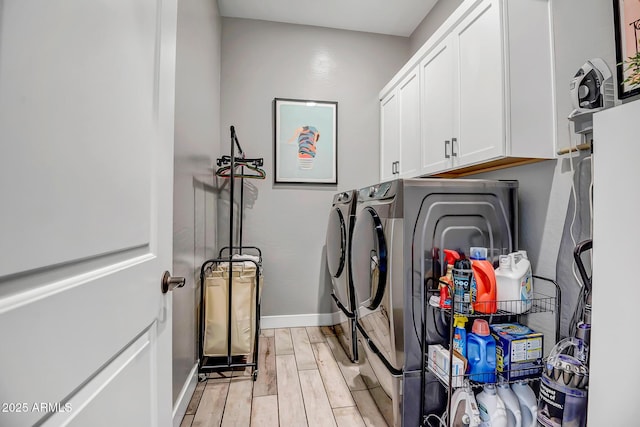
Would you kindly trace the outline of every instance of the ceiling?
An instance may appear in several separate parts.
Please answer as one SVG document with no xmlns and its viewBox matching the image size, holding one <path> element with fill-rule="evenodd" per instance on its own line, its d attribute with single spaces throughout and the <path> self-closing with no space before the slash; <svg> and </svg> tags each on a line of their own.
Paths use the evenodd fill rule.
<svg viewBox="0 0 640 427">
<path fill-rule="evenodd" d="M 433 6 L 437 0 L 218 0 L 220 14 L 224 17 L 244 18 L 342 29 L 409 37 Z"/>
</svg>

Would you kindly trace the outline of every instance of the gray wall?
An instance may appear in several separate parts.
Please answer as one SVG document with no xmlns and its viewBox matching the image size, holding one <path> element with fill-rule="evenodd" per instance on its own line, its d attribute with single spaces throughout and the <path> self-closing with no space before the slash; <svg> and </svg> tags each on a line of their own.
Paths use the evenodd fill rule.
<svg viewBox="0 0 640 427">
<path fill-rule="evenodd" d="M 186 286 L 173 292 L 173 398 L 175 402 L 197 360 L 197 316 L 199 304 L 199 269 L 204 259 L 212 256 L 215 249 L 215 197 L 213 186 L 212 165 L 219 154 L 220 114 L 220 55 L 221 25 L 216 1 L 212 0 L 181 0 L 178 5 L 175 116 L 174 222 L 173 275 L 187 277 Z"/>
<path fill-rule="evenodd" d="M 520 210 L 520 246 L 529 249 L 534 270 L 538 274 L 556 279 L 562 290 L 563 301 L 561 327 L 562 334 L 567 335 L 579 288 L 573 270 L 573 249 L 576 243 L 590 236 L 588 198 L 591 172 L 590 162 L 584 160 L 589 153 L 581 153 L 579 158 L 572 158 L 572 164 L 567 156 L 562 159 L 480 175 L 487 178 L 518 179 L 521 185 Z M 584 142 L 574 133 L 567 117 L 573 108 L 569 91 L 569 83 L 577 70 L 588 59 L 595 57 L 603 58 L 611 70 L 615 71 L 615 50 L 613 26 L 613 8 L 611 2 L 599 1 L 583 2 L 579 0 L 552 0 L 556 81 L 557 131 L 558 149 Z M 572 183 L 577 197 L 577 218 L 573 226 L 573 238 L 569 232 L 574 213 L 575 200 Z M 581 20 L 575 20 L 575 12 L 579 7 L 581 11 Z M 587 32 L 581 30 L 586 27 L 591 29 Z"/>
<path fill-rule="evenodd" d="M 409 39 L 410 47 L 410 55 L 413 55 L 451 14 L 464 0 L 439 0 L 421 22 L 411 35 Z"/>
<path fill-rule="evenodd" d="M 240 142 L 248 157 L 264 157 L 268 179 L 247 181 L 250 202 L 245 208 L 244 243 L 259 246 L 263 251 L 265 286 L 262 299 L 262 316 L 328 313 L 334 312 L 329 296 L 330 286 L 325 270 L 324 245 L 328 214 L 333 195 L 337 192 L 361 187 L 377 182 L 379 174 L 379 92 L 408 58 L 408 38 L 250 20 L 224 18 L 222 22 L 222 78 L 221 153 L 229 153 L 229 125 L 235 125 Z M 338 101 L 338 186 L 273 186 L 273 126 L 272 103 L 275 97 Z M 220 200 L 219 230 L 222 245 L 226 245 L 228 237 L 228 202 Z"/>
<path fill-rule="evenodd" d="M 520 217 L 519 240 L 520 248 L 528 250 L 534 273 L 557 280 L 563 292 L 562 333 L 567 335 L 571 312 L 574 308 L 578 287 L 572 271 L 573 258 L 572 253 L 574 244 L 568 231 L 572 220 L 574 203 L 572 183 L 576 183 L 579 206 L 584 206 L 587 193 L 584 188 L 590 174 L 589 164 L 582 161 L 588 154 L 582 153 L 579 159 L 573 159 L 573 171 L 568 158 L 553 160 L 471 176 L 473 178 L 500 179 L 515 179 L 519 181 L 519 209 Z M 573 109 L 569 92 L 569 83 L 577 70 L 588 58 L 602 57 L 613 72 L 615 65 L 615 57 L 613 29 L 613 7 L 610 1 L 551 0 L 553 20 L 556 84 L 557 128 L 557 145 L 558 149 L 582 143 L 578 136 L 571 133 L 570 123 L 567 117 Z M 411 52 L 418 50 L 463 0 L 440 0 L 410 37 Z M 582 220 L 578 219 L 579 227 L 573 229 L 577 241 L 589 237 L 588 214 L 583 208 Z M 576 19 L 575 10 L 580 10 L 580 19 Z M 546 286 L 544 292 L 551 291 Z"/>
</svg>

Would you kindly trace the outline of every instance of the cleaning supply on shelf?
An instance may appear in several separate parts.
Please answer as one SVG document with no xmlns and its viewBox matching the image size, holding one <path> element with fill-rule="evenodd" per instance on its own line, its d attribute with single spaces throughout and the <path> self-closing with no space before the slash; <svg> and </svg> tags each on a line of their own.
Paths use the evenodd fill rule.
<svg viewBox="0 0 640 427">
<path fill-rule="evenodd" d="M 440 295 L 440 307 L 448 309 L 451 308 L 451 298 L 450 294 L 449 289 L 453 289 L 453 279 L 452 272 L 455 261 L 460 259 L 460 256 L 457 251 L 445 249 L 443 251 L 447 267 L 445 275 L 440 277 L 439 289 Z"/>
<path fill-rule="evenodd" d="M 463 314 L 473 314 L 473 301 L 471 293 L 471 284 L 473 273 L 470 260 L 466 259 L 460 259 L 455 261 L 452 272 L 454 287 L 453 303 L 455 312 Z"/>
<path fill-rule="evenodd" d="M 530 263 L 526 255 L 526 251 L 521 251 L 499 256 L 499 267 L 495 270 L 496 286 L 496 294 L 498 302 L 497 307 L 500 310 L 516 314 L 521 314 L 530 310 L 532 305 L 533 293 L 533 283 Z"/>
<path fill-rule="evenodd" d="M 479 313 L 491 314 L 497 312 L 496 280 L 495 272 L 491 262 L 487 260 L 487 248 L 479 247 L 470 247 L 470 256 L 473 275 L 471 287 L 471 292 L 473 303 L 474 312 Z"/>
<path fill-rule="evenodd" d="M 545 367 L 540 384 L 540 394 L 537 406 L 538 410 L 537 417 L 538 424 L 548 427 L 554 427 L 564 425 L 568 425 L 576 427 L 586 427 L 587 405 L 587 390 L 589 375 L 587 366 L 578 358 L 564 352 L 571 349 L 575 355 L 579 350 L 583 341 L 574 337 L 569 337 L 558 342 L 551 351 L 546 361 Z"/>
<path fill-rule="evenodd" d="M 450 427 L 457 427 L 461 426 L 468 427 L 479 427 L 483 425 L 475 396 L 473 392 L 469 386 L 456 389 L 451 400 L 451 409 L 452 413 L 450 419 Z"/>
<path fill-rule="evenodd" d="M 497 366 L 497 373 L 499 377 L 506 381 L 512 381 L 517 379 L 536 378 L 540 376 L 543 368 L 543 334 L 535 331 L 528 327 L 518 323 L 503 323 L 499 324 L 492 324 L 490 327 L 492 335 L 496 342 Z"/>
<path fill-rule="evenodd" d="M 484 425 L 494 427 L 508 427 L 507 416 L 505 405 L 503 401 L 497 393 L 495 385 L 491 384 L 487 384 L 483 387 L 483 391 L 476 396 L 481 419 Z"/>
<path fill-rule="evenodd" d="M 427 365 L 430 371 L 440 378 L 445 384 L 449 384 L 449 375 L 451 371 L 452 383 L 452 387 L 457 388 L 463 386 L 463 382 L 466 369 L 465 362 L 455 351 L 451 356 L 449 351 L 440 344 L 433 344 L 428 346 L 427 353 Z M 452 363 L 452 367 L 450 370 L 450 360 Z"/>
<path fill-rule="evenodd" d="M 453 349 L 461 355 L 466 358 L 467 357 L 466 346 L 467 341 L 465 325 L 468 320 L 468 318 L 462 315 L 456 314 L 454 316 L 454 328 L 453 345 Z"/>
<path fill-rule="evenodd" d="M 482 319 L 475 319 L 472 328 L 472 333 L 467 335 L 467 354 L 469 378 L 470 380 L 482 383 L 494 383 L 496 379 L 495 370 L 496 372 L 496 343 L 494 339 L 490 334 L 490 330 L 488 322 Z"/>
<path fill-rule="evenodd" d="M 519 381 L 511 384 L 511 389 L 516 395 L 519 401 L 522 418 L 522 427 L 537 427 L 537 418 L 538 408 L 535 393 L 527 383 L 523 381 Z"/>
<path fill-rule="evenodd" d="M 510 387 L 508 383 L 501 383 L 497 385 L 497 391 L 498 395 L 503 401 L 505 405 L 507 416 L 507 427 L 522 427 L 522 418 L 519 400 L 517 396 Z"/>
</svg>

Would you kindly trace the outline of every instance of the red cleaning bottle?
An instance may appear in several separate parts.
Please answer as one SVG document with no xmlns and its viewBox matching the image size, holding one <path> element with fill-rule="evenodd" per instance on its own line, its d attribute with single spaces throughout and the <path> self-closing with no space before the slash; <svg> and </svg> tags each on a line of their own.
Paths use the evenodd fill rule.
<svg viewBox="0 0 640 427">
<path fill-rule="evenodd" d="M 449 291 L 449 287 L 453 285 L 452 273 L 452 269 L 454 264 L 456 260 L 460 259 L 460 255 L 456 251 L 452 250 L 444 249 L 445 259 L 447 267 L 447 272 L 445 276 L 440 277 L 439 289 L 440 293 L 440 300 L 439 304 L 441 308 L 445 308 L 447 309 L 451 308 L 451 299 Z M 441 282 L 446 282 L 449 286 L 448 286 Z"/>
<path fill-rule="evenodd" d="M 476 248 L 474 247 L 470 249 L 471 255 L 471 264 L 473 272 L 473 277 L 472 290 L 475 290 L 475 296 L 473 306 L 475 312 L 489 314 L 496 313 L 497 309 L 496 299 L 497 299 L 495 271 L 491 262 L 486 259 L 487 252 L 486 248 Z"/>
</svg>

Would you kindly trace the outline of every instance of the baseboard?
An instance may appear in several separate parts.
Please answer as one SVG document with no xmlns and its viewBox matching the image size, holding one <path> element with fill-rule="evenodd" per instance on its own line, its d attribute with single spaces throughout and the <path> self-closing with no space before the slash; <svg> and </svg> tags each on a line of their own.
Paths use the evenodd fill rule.
<svg viewBox="0 0 640 427">
<path fill-rule="evenodd" d="M 198 364 L 196 363 L 190 372 L 189 376 L 185 382 L 176 402 L 174 402 L 173 415 L 173 427 L 179 427 L 185 414 L 192 396 L 196 388 L 198 377 Z"/>
<path fill-rule="evenodd" d="M 298 327 L 317 326 L 325 326 L 334 325 L 339 317 L 339 313 L 319 313 L 315 314 L 286 315 L 276 316 L 262 316 L 261 318 L 260 325 L 261 329 L 282 328 Z"/>
</svg>

